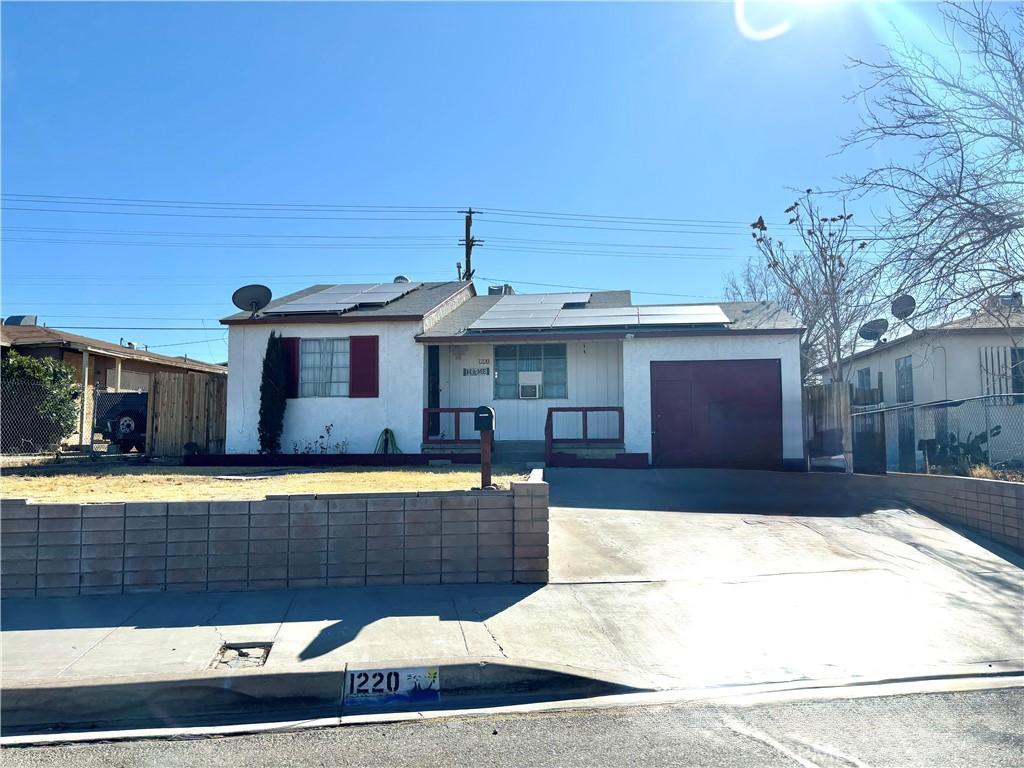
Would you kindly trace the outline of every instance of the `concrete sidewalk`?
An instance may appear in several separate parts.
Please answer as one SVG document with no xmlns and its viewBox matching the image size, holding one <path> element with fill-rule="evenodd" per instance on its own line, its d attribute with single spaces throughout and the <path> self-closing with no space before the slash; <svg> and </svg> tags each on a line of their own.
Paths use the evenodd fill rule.
<svg viewBox="0 0 1024 768">
<path fill-rule="evenodd" d="M 1022 569 L 922 516 L 896 511 L 843 519 L 567 509 L 552 509 L 553 584 L 328 589 L 284 592 L 133 595 L 3 601 L 3 687 L 152 675 L 188 676 L 206 671 L 222 643 L 273 641 L 266 671 L 299 672 L 344 669 L 345 665 L 491 661 L 567 670 L 645 688 L 689 688 L 774 681 L 929 676 L 967 670 L 1022 669 Z"/>
</svg>

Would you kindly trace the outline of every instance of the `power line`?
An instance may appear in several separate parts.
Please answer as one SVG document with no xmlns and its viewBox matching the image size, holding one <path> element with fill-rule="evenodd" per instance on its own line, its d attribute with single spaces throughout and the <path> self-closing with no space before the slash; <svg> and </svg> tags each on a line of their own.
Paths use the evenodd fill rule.
<svg viewBox="0 0 1024 768">
<path fill-rule="evenodd" d="M 348 249 L 413 250 L 451 250 L 451 246 L 424 244 L 389 244 L 371 243 L 361 244 L 339 243 L 178 243 L 135 241 L 118 241 L 53 238 L 15 238 L 3 237 L 4 242 L 39 243 L 77 245 L 98 245 L 191 248 L 205 248 L 274 249 L 304 249 L 325 250 Z"/>
<path fill-rule="evenodd" d="M 264 220 L 300 220 L 365 221 L 454 221 L 456 217 L 397 217 L 375 216 L 344 216 L 340 217 L 322 216 L 286 216 L 211 214 L 99 210 L 37 208 L 29 208 L 3 205 L 2 211 L 13 211 L 50 212 L 101 215 L 147 216 L 189 218 Z"/>
<path fill-rule="evenodd" d="M 66 233 L 116 235 L 176 236 L 185 237 L 233 237 L 246 238 L 255 237 L 278 238 L 316 239 L 375 240 L 416 240 L 435 241 L 442 240 L 447 241 L 451 239 L 449 235 L 348 235 L 253 233 L 183 232 L 178 231 L 70 228 L 52 227 L 4 227 L 3 231 Z"/>
<path fill-rule="evenodd" d="M 125 204 L 159 207 L 190 206 L 207 208 L 232 207 L 239 207 L 257 209 L 295 209 L 374 211 L 454 211 L 460 206 L 386 205 L 352 205 L 318 204 L 266 203 L 218 201 L 163 200 L 157 199 L 90 196 L 72 196 L 24 194 L 4 192 L 1 197 L 27 200 L 36 199 L 47 202 L 74 204 L 86 201 L 97 201 L 88 204 L 120 205 Z"/>
<path fill-rule="evenodd" d="M 222 337 L 215 339 L 211 339 L 209 338 L 168 344 L 146 345 L 146 349 L 153 349 L 175 347 L 186 346 L 195 344 L 210 343 L 227 343 L 227 336 L 225 333 Z"/>
</svg>

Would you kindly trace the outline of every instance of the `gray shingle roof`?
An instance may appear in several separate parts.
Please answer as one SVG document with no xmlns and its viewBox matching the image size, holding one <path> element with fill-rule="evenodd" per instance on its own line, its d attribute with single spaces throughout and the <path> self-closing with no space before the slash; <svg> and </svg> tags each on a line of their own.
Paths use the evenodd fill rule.
<svg viewBox="0 0 1024 768">
<path fill-rule="evenodd" d="M 382 306 L 376 307 L 359 308 L 343 313 L 347 321 L 356 318 L 368 319 L 409 316 L 421 317 L 460 291 L 472 285 L 468 281 L 449 281 L 447 282 L 427 282 L 402 297 Z M 333 286 L 333 284 L 318 284 L 273 300 L 256 317 L 262 319 L 267 314 L 272 312 L 274 308 Z M 226 324 L 249 319 L 249 312 L 239 312 L 220 320 Z M 269 321 L 298 322 L 309 316 L 291 315 L 287 318 L 280 316 L 265 319 Z"/>
</svg>

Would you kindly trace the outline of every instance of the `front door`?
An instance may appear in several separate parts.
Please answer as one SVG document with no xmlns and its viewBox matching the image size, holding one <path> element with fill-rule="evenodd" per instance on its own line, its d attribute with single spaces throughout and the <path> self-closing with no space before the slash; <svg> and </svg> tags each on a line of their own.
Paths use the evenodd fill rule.
<svg viewBox="0 0 1024 768">
<path fill-rule="evenodd" d="M 440 408 L 440 373 L 439 346 L 430 344 L 427 348 L 427 408 Z M 435 437 L 440 435 L 440 413 L 431 413 L 428 417 L 428 436 Z"/>
<path fill-rule="evenodd" d="M 711 361 L 660 361 L 651 363 L 652 411 L 652 444 L 653 462 L 656 466 L 675 467 L 778 468 L 782 462 L 782 414 L 781 369 L 780 360 L 715 360 Z"/>
</svg>

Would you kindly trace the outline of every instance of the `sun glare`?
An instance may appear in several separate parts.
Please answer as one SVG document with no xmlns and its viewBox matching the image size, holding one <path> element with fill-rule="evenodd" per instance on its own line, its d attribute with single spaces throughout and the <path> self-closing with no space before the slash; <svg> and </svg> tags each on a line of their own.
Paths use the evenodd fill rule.
<svg viewBox="0 0 1024 768">
<path fill-rule="evenodd" d="M 734 0 L 734 18 L 738 29 L 743 36 L 750 40 L 760 42 L 767 41 L 784 35 L 792 28 L 795 17 L 804 15 L 810 10 L 815 10 L 842 5 L 853 0 L 788 0 L 784 2 L 776 2 L 772 0 Z M 779 20 L 766 24 L 751 19 L 751 8 L 763 12 L 755 15 L 763 15 L 766 10 Z"/>
</svg>

